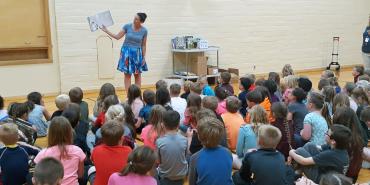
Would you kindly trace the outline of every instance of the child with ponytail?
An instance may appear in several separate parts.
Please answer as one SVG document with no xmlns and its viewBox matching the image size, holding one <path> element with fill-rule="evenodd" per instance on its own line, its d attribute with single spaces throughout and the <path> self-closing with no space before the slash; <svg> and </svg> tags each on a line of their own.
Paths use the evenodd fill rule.
<svg viewBox="0 0 370 185">
<path fill-rule="evenodd" d="M 146 174 L 152 169 L 154 165 L 156 160 L 156 156 L 153 150 L 146 146 L 141 146 L 137 148 L 129 155 L 126 166 L 121 172 L 112 174 L 109 179 L 108 185 L 144 185 L 142 184 L 149 185 L 157 185 L 156 180 L 151 176 Z"/>
</svg>

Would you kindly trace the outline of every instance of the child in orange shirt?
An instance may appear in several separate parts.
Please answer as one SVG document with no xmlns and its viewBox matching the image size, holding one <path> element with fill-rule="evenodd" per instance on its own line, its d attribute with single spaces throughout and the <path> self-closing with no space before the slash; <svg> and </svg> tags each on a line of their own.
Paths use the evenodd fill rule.
<svg viewBox="0 0 370 185">
<path fill-rule="evenodd" d="M 239 129 L 244 123 L 243 117 L 241 115 L 238 111 L 240 109 L 241 103 L 239 99 L 233 96 L 230 96 L 226 98 L 226 106 L 227 112 L 221 115 L 222 118 L 224 122 L 226 130 L 226 136 L 228 144 L 229 149 L 233 151 L 234 149 L 235 151 L 236 147 L 238 137 Z"/>
<path fill-rule="evenodd" d="M 247 93 L 246 98 L 247 103 L 248 107 L 248 111 L 251 110 L 252 107 L 256 105 L 261 103 L 264 100 L 260 91 L 256 90 L 254 90 Z M 250 115 L 247 111 L 247 114 L 245 118 L 245 122 L 248 123 L 250 122 Z"/>
<path fill-rule="evenodd" d="M 255 90 L 260 91 L 262 96 L 263 100 L 260 104 L 260 106 L 262 106 L 265 110 L 267 112 L 269 123 L 273 122 L 274 120 L 274 118 L 271 112 L 271 101 L 270 94 L 267 88 L 262 86 L 257 86 Z"/>
</svg>

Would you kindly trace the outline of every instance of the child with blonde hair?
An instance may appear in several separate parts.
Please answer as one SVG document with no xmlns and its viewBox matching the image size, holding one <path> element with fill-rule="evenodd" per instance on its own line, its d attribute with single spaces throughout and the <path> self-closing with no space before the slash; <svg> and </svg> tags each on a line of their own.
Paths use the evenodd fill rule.
<svg viewBox="0 0 370 185">
<path fill-rule="evenodd" d="M 249 150 L 257 148 L 257 136 L 259 127 L 262 125 L 268 124 L 268 118 L 267 113 L 263 107 L 259 105 L 255 105 L 249 110 L 250 118 L 250 122 L 240 127 L 237 141 L 236 150 L 237 157 L 241 160 L 244 156 Z"/>
<path fill-rule="evenodd" d="M 6 146 L 0 149 L 0 160 L 1 176 L 1 180 L 4 185 L 9 184 L 23 184 L 31 182 L 31 177 L 29 173 L 29 167 L 28 162 L 30 156 L 36 156 L 40 150 L 38 150 L 29 146 L 23 146 L 17 144 L 18 140 L 18 127 L 13 123 L 6 123 L 0 126 L 0 141 Z"/>
<path fill-rule="evenodd" d="M 55 100 L 55 104 L 58 109 L 58 110 L 53 113 L 51 117 L 51 119 L 52 119 L 57 116 L 61 116 L 64 110 L 68 105 L 70 102 L 70 98 L 69 96 L 65 94 L 60 94 L 62 95 L 58 95 Z"/>
<path fill-rule="evenodd" d="M 291 65 L 289 64 L 285 64 L 282 70 L 282 76 L 283 78 L 290 75 L 294 75 L 294 72 Z"/>
<path fill-rule="evenodd" d="M 192 81 L 188 80 L 189 81 L 185 81 L 184 84 L 183 88 L 184 92 L 180 97 L 185 99 L 185 101 L 190 93 L 190 89 L 193 83 Z"/>
<path fill-rule="evenodd" d="M 263 125 L 258 128 L 258 145 L 260 146 L 258 150 L 249 153 L 245 155 L 241 169 L 233 174 L 233 181 L 235 185 L 253 184 L 274 185 L 279 185 L 294 184 L 291 175 L 287 173 L 289 169 L 286 167 L 284 157 L 281 153 L 276 150 L 276 148 L 281 139 L 282 135 L 279 129 L 273 126 L 269 125 Z"/>
<path fill-rule="evenodd" d="M 283 94 L 283 101 L 287 104 L 291 103 L 289 102 L 289 98 L 288 98 L 290 94 L 291 94 L 294 89 L 298 87 L 298 77 L 293 75 L 290 75 L 283 78 L 284 93 Z"/>
<path fill-rule="evenodd" d="M 118 105 L 114 105 L 110 106 L 105 115 L 106 122 L 111 121 L 116 121 L 121 124 L 124 129 L 124 133 L 123 134 L 124 140 L 123 145 L 126 145 L 132 147 L 130 148 L 134 148 L 135 143 L 134 136 L 135 132 L 134 134 L 133 128 L 130 128 L 130 125 L 127 124 L 125 120 L 126 116 L 126 114 L 124 108 L 121 104 L 116 104 Z"/>
</svg>

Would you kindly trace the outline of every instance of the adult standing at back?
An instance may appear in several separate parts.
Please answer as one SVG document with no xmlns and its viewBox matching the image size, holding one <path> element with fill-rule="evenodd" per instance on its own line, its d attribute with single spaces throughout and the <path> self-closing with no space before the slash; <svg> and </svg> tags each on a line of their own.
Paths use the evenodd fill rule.
<svg viewBox="0 0 370 185">
<path fill-rule="evenodd" d="M 362 53 L 364 61 L 364 64 L 365 70 L 370 70 L 370 15 L 369 17 L 369 21 L 368 25 L 365 30 L 363 34 L 363 40 L 362 49 Z"/>
<path fill-rule="evenodd" d="M 135 77 L 135 84 L 141 88 L 141 73 L 144 71 L 149 71 L 145 59 L 146 53 L 147 29 L 142 25 L 145 21 L 147 16 L 145 13 L 137 13 L 134 18 L 133 23 L 128 23 L 123 26 L 121 31 L 116 34 L 111 33 L 108 29 L 104 27 L 100 28 L 111 37 L 118 40 L 125 36 L 125 39 L 121 48 L 120 58 L 119 59 L 117 69 L 118 70 L 124 73 L 124 82 L 126 91 L 131 84 L 131 77 L 133 73 Z"/>
</svg>

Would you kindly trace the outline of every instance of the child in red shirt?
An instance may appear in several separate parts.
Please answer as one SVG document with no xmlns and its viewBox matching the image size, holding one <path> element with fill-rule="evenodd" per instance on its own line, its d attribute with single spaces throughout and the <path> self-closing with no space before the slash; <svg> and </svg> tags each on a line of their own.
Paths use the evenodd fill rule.
<svg viewBox="0 0 370 185">
<path fill-rule="evenodd" d="M 132 151 L 130 147 L 122 145 L 123 139 L 122 141 L 124 130 L 122 125 L 116 121 L 107 121 L 101 128 L 103 144 L 99 145 L 94 148 L 92 153 L 91 158 L 95 166 L 96 172 L 95 179 L 94 176 L 90 176 L 90 183 L 96 185 L 106 185 L 110 176 L 114 173 L 119 171 L 126 166 L 127 162 L 128 156 Z"/>
<path fill-rule="evenodd" d="M 115 95 L 108 95 L 104 100 L 102 105 L 103 107 L 101 112 L 99 113 L 97 118 L 95 122 L 94 121 L 94 126 L 93 131 L 95 131 L 103 125 L 105 121 L 105 114 L 107 110 L 108 110 L 111 105 L 114 105 L 119 104 L 119 101 L 117 96 Z"/>
</svg>

